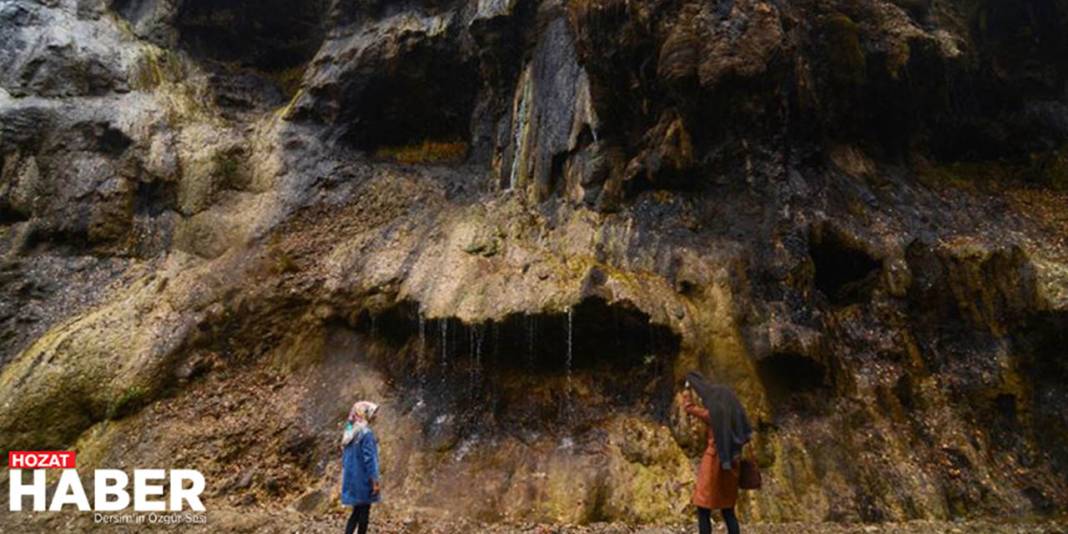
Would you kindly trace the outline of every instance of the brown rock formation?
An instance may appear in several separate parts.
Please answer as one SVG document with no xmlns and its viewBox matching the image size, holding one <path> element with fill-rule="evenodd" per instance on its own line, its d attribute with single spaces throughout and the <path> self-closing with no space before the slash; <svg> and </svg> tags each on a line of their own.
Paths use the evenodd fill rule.
<svg viewBox="0 0 1068 534">
<path fill-rule="evenodd" d="M 738 389 L 759 429 L 755 445 L 767 487 L 740 499 L 742 518 L 770 522 L 870 522 L 1064 513 L 1068 495 L 1068 217 L 1067 5 L 1060 0 L 976 1 L 357 0 L 280 2 L 161 0 L 13 0 L 0 7 L 0 105 L 0 449 L 75 447 L 85 468 L 154 465 L 199 468 L 210 480 L 206 504 L 220 516 L 264 504 L 313 516 L 337 509 L 337 423 L 356 397 L 380 399 L 385 493 L 382 515 L 401 522 L 413 515 L 480 521 L 673 523 L 685 519 L 698 437 L 678 409 L 679 377 L 697 367 Z"/>
</svg>

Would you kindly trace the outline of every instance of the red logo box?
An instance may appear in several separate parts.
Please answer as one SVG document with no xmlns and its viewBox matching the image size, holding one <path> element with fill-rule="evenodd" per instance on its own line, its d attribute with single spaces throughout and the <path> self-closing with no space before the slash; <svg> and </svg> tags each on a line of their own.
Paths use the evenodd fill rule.
<svg viewBox="0 0 1068 534">
<path fill-rule="evenodd" d="M 76 460 L 76 451 L 9 451 L 8 456 L 8 467 L 11 469 L 47 469 L 51 468 L 60 469 L 74 469 Z"/>
</svg>

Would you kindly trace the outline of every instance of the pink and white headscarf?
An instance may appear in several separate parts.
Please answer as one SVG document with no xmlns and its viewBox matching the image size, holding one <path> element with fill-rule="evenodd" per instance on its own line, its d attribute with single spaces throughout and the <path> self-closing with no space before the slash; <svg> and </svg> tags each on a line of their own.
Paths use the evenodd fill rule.
<svg viewBox="0 0 1068 534">
<path fill-rule="evenodd" d="M 357 401 L 351 408 L 348 415 L 346 428 L 343 435 L 342 446 L 345 446 L 357 437 L 361 436 L 369 427 L 369 421 L 373 418 L 379 407 L 377 404 L 369 401 Z"/>
</svg>

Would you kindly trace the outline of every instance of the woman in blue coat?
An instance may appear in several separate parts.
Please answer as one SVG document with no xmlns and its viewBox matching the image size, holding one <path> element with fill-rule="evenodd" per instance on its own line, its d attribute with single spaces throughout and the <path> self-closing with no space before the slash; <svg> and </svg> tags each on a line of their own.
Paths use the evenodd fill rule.
<svg viewBox="0 0 1068 534">
<path fill-rule="evenodd" d="M 378 404 L 366 401 L 361 401 L 354 404 L 350 411 L 341 443 L 343 459 L 341 502 L 346 506 L 352 506 L 353 510 L 346 527 L 346 534 L 352 534 L 358 526 L 358 534 L 366 534 L 369 522 L 370 505 L 380 501 L 379 462 L 377 441 L 370 426 L 378 409 Z"/>
</svg>

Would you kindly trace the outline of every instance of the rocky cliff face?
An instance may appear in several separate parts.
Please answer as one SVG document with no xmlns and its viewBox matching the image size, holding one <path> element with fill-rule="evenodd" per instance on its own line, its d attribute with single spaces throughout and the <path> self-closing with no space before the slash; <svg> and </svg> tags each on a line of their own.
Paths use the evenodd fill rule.
<svg viewBox="0 0 1068 534">
<path fill-rule="evenodd" d="M 339 421 L 355 398 L 380 400 L 387 515 L 501 521 L 670 523 L 685 517 L 701 435 L 679 412 L 680 377 L 695 367 L 738 389 L 758 427 L 755 449 L 767 487 L 741 498 L 742 517 L 762 521 L 877 521 L 1063 513 L 1068 493 L 1068 3 L 1058 0 L 715 0 L 440 0 L 404 1 L 10 0 L 0 3 L 0 388 L 0 449 L 76 448 L 85 468 L 161 465 L 201 469 L 209 479 L 209 510 L 288 506 L 317 515 L 337 507 Z"/>
</svg>

